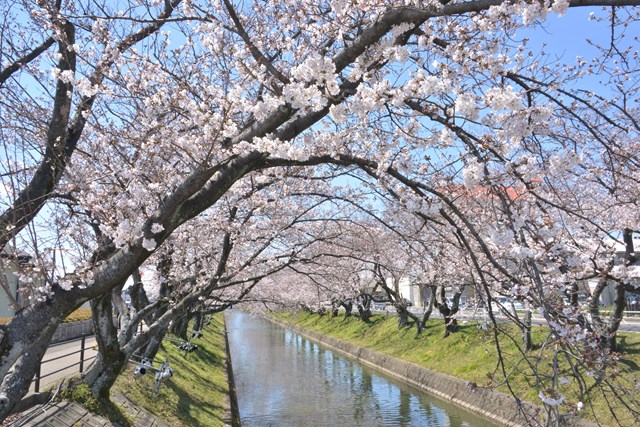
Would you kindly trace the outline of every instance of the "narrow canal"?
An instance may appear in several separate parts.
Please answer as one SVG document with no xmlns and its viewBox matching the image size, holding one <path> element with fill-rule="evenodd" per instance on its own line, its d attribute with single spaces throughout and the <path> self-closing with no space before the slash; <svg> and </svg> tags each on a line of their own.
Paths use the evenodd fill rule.
<svg viewBox="0 0 640 427">
<path fill-rule="evenodd" d="M 226 319 L 240 417 L 242 426 L 453 426 L 490 426 L 494 424 L 407 385 L 398 382 L 305 339 L 291 331 L 237 310 L 229 310 Z"/>
</svg>

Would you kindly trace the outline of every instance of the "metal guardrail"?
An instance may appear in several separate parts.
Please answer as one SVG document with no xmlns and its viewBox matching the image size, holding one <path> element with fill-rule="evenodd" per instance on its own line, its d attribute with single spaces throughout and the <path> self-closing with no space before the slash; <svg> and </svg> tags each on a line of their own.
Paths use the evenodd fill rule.
<svg viewBox="0 0 640 427">
<path fill-rule="evenodd" d="M 66 344 L 80 340 L 80 350 L 75 350 L 53 358 L 41 361 L 38 367 L 36 375 L 33 381 L 34 385 L 35 393 L 39 393 L 41 380 L 73 367 L 79 366 L 78 373 L 84 373 L 85 362 L 93 361 L 97 356 L 92 356 L 85 359 L 85 353 L 87 349 L 86 342 L 86 338 L 93 336 L 93 334 L 88 334 L 76 339 L 60 342 L 52 345 L 48 348 L 53 348 L 60 345 Z M 42 365 L 71 356 L 79 353 L 79 361 L 65 366 L 64 367 L 48 373 L 44 375 L 41 374 L 42 369 Z"/>
<path fill-rule="evenodd" d="M 458 316 L 479 317 L 488 316 L 487 309 L 480 307 L 469 308 L 467 307 L 461 307 L 458 312 Z M 628 320 L 640 321 L 640 311 L 624 311 L 622 321 L 624 323 Z M 395 313 L 394 307 L 388 304 L 385 308 L 379 309 L 372 308 L 372 312 L 379 313 L 385 313 L 388 315 L 394 315 Z M 409 307 L 409 311 L 417 315 L 421 315 L 426 310 L 422 307 L 414 307 Z M 603 316 L 611 315 L 614 311 L 610 310 L 600 310 L 599 313 Z M 500 309 L 494 309 L 494 315 L 497 317 L 505 317 Z M 438 310 L 434 309 L 432 313 L 431 317 L 442 317 Z M 533 311 L 533 318 L 542 318 L 544 317 Z M 519 316 L 525 312 L 521 309 L 517 309 L 516 312 Z"/>
</svg>

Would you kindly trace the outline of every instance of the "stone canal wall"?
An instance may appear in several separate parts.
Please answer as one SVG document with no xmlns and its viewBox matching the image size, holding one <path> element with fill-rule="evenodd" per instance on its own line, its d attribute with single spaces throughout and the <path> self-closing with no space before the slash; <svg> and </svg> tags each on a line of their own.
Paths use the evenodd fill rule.
<svg viewBox="0 0 640 427">
<path fill-rule="evenodd" d="M 335 338 L 292 324 L 286 324 L 275 319 L 268 319 L 330 349 L 356 360 L 360 363 L 378 370 L 384 373 L 432 394 L 444 400 L 448 401 L 500 424 L 508 426 L 519 426 L 538 425 L 545 417 L 544 409 L 527 402 L 521 402 L 524 411 L 518 405 L 513 396 L 493 390 L 470 386 L 468 382 L 451 376 L 427 369 L 406 361 Z M 597 425 L 576 417 L 565 416 L 561 425 L 572 426 L 592 427 Z"/>
<path fill-rule="evenodd" d="M 232 365 L 231 355 L 226 324 L 226 316 L 224 319 L 224 331 L 226 359 L 227 380 L 229 389 L 229 397 L 228 408 L 224 416 L 225 427 L 227 426 L 236 427 L 241 427 L 236 393 L 235 390 L 235 384 Z"/>
</svg>

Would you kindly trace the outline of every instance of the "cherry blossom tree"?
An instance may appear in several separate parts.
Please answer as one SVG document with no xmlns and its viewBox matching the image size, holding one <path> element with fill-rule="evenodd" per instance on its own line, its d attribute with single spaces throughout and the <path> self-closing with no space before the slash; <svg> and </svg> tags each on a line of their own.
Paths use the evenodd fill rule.
<svg viewBox="0 0 640 427">
<path fill-rule="evenodd" d="M 295 265 L 310 262 L 306 254 L 318 239 L 307 224 L 318 223 L 321 229 L 326 227 L 323 222 L 337 221 L 336 214 L 324 207 L 329 199 L 315 196 L 318 200 L 301 200 L 326 191 L 327 184 L 319 177 L 314 178 L 313 173 L 306 173 L 304 179 L 292 179 L 289 175 L 297 176 L 302 172 L 297 169 L 281 176 L 274 176 L 260 186 L 250 182 L 239 182 L 235 191 L 227 195 L 218 206 L 209 209 L 173 234 L 163 248 L 155 252 L 147 262 L 156 264 L 155 272 L 147 275 L 158 290 L 155 298 L 141 298 L 146 302 L 134 304 L 134 313 L 123 313 L 125 318 L 118 329 L 113 323 L 112 301 L 116 292 L 122 292 L 119 288 L 93 300 L 94 326 L 100 351 L 97 360 L 84 377 L 83 382 L 87 383 L 96 397 L 108 399 L 111 387 L 133 353 L 143 358 L 152 358 L 171 324 L 179 326 L 172 331 L 180 336 L 184 335 L 191 313 L 216 313 L 247 299 L 255 299 L 252 289 L 260 282 L 278 277 L 284 269 L 295 269 Z M 143 319 L 148 328 L 138 332 L 138 326 Z M 222 224 L 218 219 L 226 217 L 226 221 Z M 290 292 L 298 298 L 299 292 Z"/>
<path fill-rule="evenodd" d="M 20 19 L 4 19 L 11 43 L 3 44 L 2 94 L 11 92 L 2 123 L 6 160 L 5 187 L 13 189 L 6 201 L 9 236 L 29 250 L 37 245 L 25 238 L 30 234 L 47 241 L 46 250 L 38 244 L 38 268 L 44 278 L 31 304 L 21 309 L 3 331 L 0 345 L 1 419 L 24 394 L 58 322 L 83 302 L 111 293 L 175 233 L 198 235 L 197 219 L 214 207 L 210 221 L 224 236 L 227 218 L 219 208 L 227 197 L 238 198 L 246 186 L 268 186 L 272 176 L 280 176 L 299 165 L 301 179 L 315 166 L 328 164 L 358 170 L 359 178 L 402 201 L 406 210 L 443 223 L 467 252 L 477 282 L 490 297 L 503 282 L 532 299 L 567 289 L 560 264 L 576 276 L 586 269 L 575 257 L 586 241 L 564 241 L 556 248 L 556 231 L 597 241 L 619 229 L 637 230 L 636 191 L 619 190 L 620 182 L 637 189 L 637 133 L 633 75 L 635 57 L 627 54 L 620 32 L 635 22 L 634 1 L 413 1 L 400 7 L 373 0 L 352 6 L 342 2 L 196 2 L 126 2 L 94 10 L 94 3 L 79 1 L 22 9 Z M 528 47 L 518 30 L 535 27 L 550 14 L 564 14 L 569 7 L 606 5 L 614 37 L 611 53 L 598 64 L 548 64 L 543 53 Z M 461 182 L 468 188 L 518 188 L 530 195 L 535 216 L 521 217 L 518 209 L 504 208 L 499 215 L 484 207 L 480 219 L 463 209 L 448 185 Z M 577 80 L 591 73 L 609 76 L 608 89 L 599 94 L 574 89 Z M 27 206 L 20 199 L 41 164 L 54 169 Z M 547 300 L 541 305 L 549 322 L 556 321 L 558 335 L 573 333 Z M 521 253 L 522 278 L 509 269 L 502 250 Z M 21 89 L 49 85 L 57 90 L 36 89 L 35 96 Z M 40 223 L 36 217 L 46 202 L 47 216 Z M 602 205 L 617 218 L 594 212 Z M 29 111 L 33 97 L 46 99 Z M 44 56 L 57 43 L 59 53 Z M 583 260 L 598 258 L 592 250 Z M 32 26 L 26 16 L 43 25 Z M 624 66 L 613 66 L 622 57 Z"/>
</svg>

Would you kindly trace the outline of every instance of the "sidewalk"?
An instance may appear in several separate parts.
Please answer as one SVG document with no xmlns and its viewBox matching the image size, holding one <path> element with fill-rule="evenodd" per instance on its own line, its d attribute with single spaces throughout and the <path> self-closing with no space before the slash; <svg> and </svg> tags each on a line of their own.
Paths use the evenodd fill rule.
<svg viewBox="0 0 640 427">
<path fill-rule="evenodd" d="M 113 423 L 102 417 L 96 415 L 90 412 L 80 405 L 72 402 L 53 402 L 42 405 L 37 405 L 21 413 L 19 419 L 4 423 L 3 426 L 28 427 L 74 427 L 78 426 L 83 427 L 95 427 L 118 426 L 118 424 Z M 113 401 L 119 405 L 133 420 L 133 427 L 172 427 L 169 423 L 161 419 L 157 418 L 145 411 L 135 407 L 131 403 L 127 398 L 122 395 L 113 395 Z"/>
</svg>

